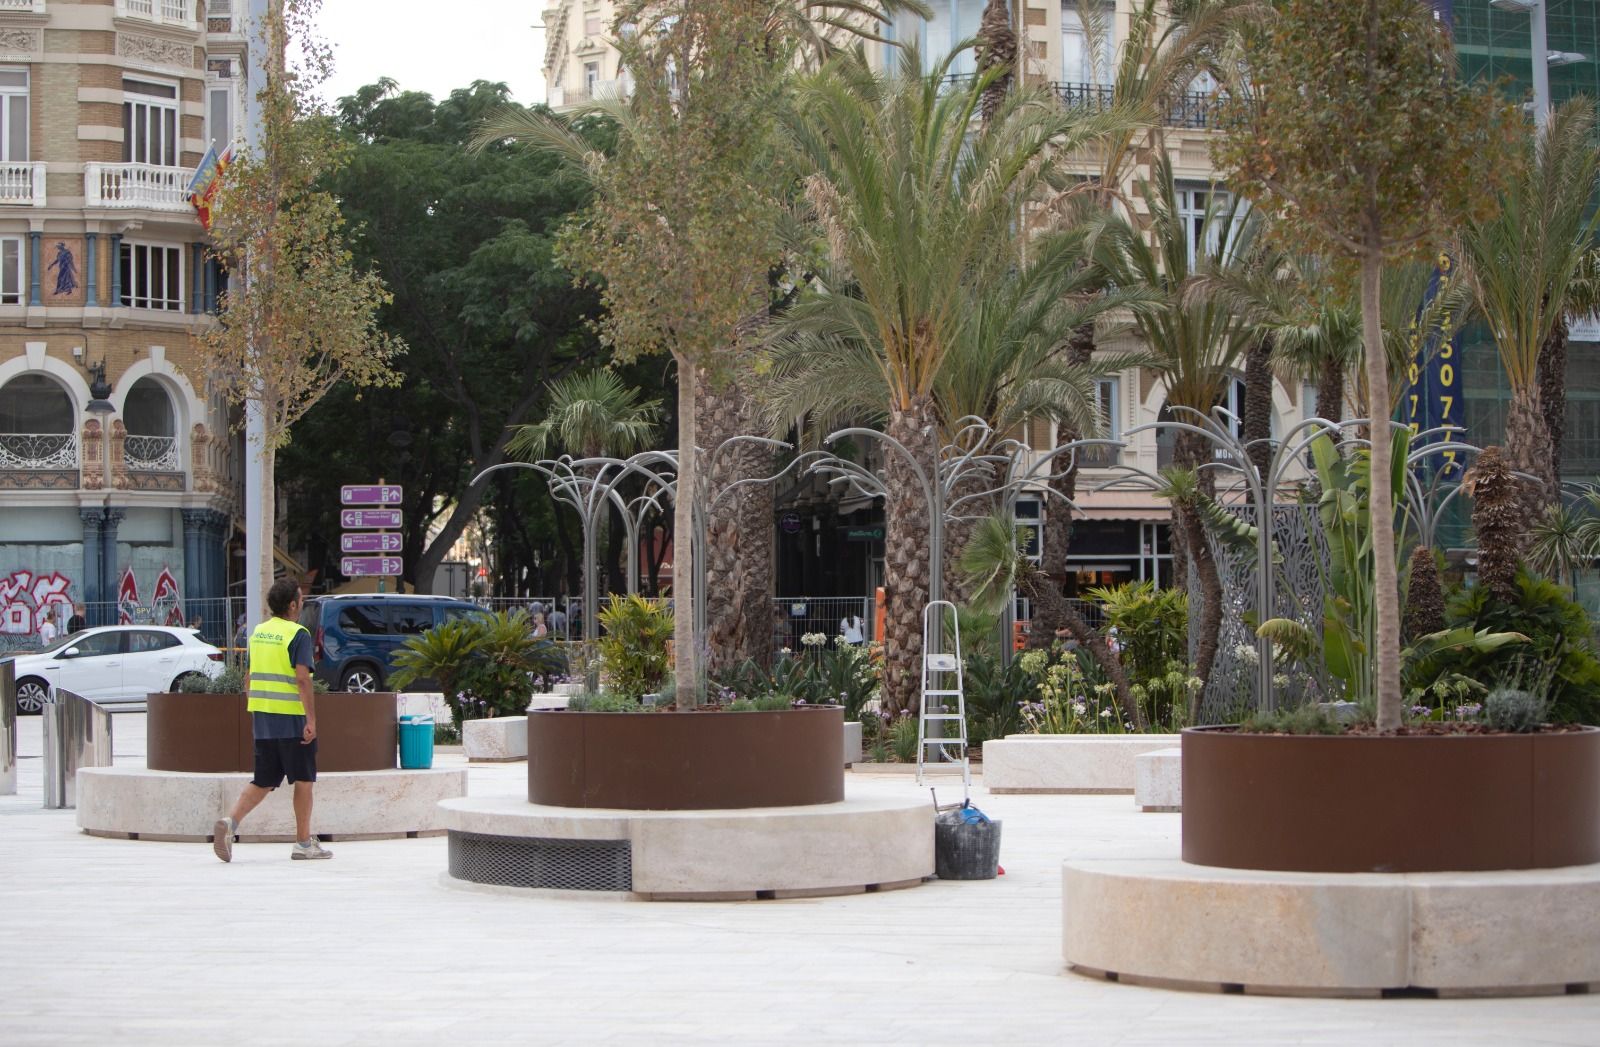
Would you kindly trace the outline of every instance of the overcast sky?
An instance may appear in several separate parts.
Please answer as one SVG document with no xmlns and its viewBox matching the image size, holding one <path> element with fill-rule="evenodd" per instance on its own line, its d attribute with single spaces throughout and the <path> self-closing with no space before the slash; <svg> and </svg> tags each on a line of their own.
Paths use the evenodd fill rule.
<svg viewBox="0 0 1600 1047">
<path fill-rule="evenodd" d="M 330 102 L 384 76 L 395 79 L 402 89 L 426 91 L 439 99 L 477 79 L 507 82 L 516 101 L 528 103 L 544 100 L 542 72 L 544 31 L 533 26 L 542 21 L 543 0 L 372 0 L 323 0 L 321 19 L 322 34 L 335 48 L 335 72 L 323 91 Z"/>
</svg>

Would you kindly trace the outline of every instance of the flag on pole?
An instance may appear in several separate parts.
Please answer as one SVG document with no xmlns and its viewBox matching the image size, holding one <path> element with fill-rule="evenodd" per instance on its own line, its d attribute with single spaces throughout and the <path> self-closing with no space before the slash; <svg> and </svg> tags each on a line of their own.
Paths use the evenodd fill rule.
<svg viewBox="0 0 1600 1047">
<path fill-rule="evenodd" d="M 216 196 L 220 191 L 222 175 L 232 160 L 232 146 L 230 145 L 219 155 L 214 146 L 208 148 L 188 186 L 188 193 L 204 228 L 209 232 Z"/>
</svg>

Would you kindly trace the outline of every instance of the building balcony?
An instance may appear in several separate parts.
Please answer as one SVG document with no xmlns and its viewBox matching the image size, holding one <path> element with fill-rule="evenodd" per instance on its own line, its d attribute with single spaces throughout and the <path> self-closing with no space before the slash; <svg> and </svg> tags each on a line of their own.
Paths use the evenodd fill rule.
<svg viewBox="0 0 1600 1047">
<path fill-rule="evenodd" d="M 170 436 L 130 435 L 124 437 L 123 450 L 124 463 L 128 470 L 138 472 L 178 473 L 182 471 L 177 438 Z"/>
<path fill-rule="evenodd" d="M 46 165 L 42 162 L 0 162 L 0 205 L 19 205 L 41 207 L 46 205 Z"/>
<path fill-rule="evenodd" d="M 42 15 L 46 14 L 46 0 L 0 0 L 0 14 L 9 13 L 25 13 Z"/>
<path fill-rule="evenodd" d="M 126 209 L 140 208 L 152 210 L 186 212 L 193 211 L 189 199 L 188 186 L 193 174 L 190 169 L 138 163 L 85 163 L 85 207 L 91 208 Z"/>
<path fill-rule="evenodd" d="M 598 80 L 571 88 L 565 88 L 559 85 L 549 88 L 547 103 L 551 109 L 557 109 L 597 102 L 625 99 L 631 95 L 633 83 L 629 78 Z"/>
<path fill-rule="evenodd" d="M 199 29 L 196 13 L 196 0 L 116 0 L 115 17 L 132 19 L 194 31 Z"/>
<path fill-rule="evenodd" d="M 0 433 L 0 489 L 15 490 L 71 490 L 80 486 L 80 459 L 77 433 L 32 434 L 28 433 Z"/>
<path fill-rule="evenodd" d="M 1182 92 L 1169 98 L 1158 107 L 1166 127 L 1202 130 L 1214 128 L 1223 98 L 1210 92 Z M 1092 112 L 1102 112 L 1110 109 L 1115 102 L 1113 85 L 1082 82 L 1056 82 L 1049 86 L 1067 108 Z"/>
</svg>

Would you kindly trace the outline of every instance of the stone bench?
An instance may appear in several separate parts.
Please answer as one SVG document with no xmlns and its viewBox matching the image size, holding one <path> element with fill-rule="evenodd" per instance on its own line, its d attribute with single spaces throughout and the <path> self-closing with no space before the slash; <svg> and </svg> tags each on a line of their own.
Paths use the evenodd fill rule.
<svg viewBox="0 0 1600 1047">
<path fill-rule="evenodd" d="M 1135 788 L 1135 758 L 1143 753 L 1178 746 L 1178 734 L 1073 735 L 1040 735 L 1026 734 L 984 743 L 983 750 L 984 783 L 993 793 L 1132 793 Z"/>
<path fill-rule="evenodd" d="M 527 759 L 527 716 L 511 716 L 468 720 L 462 723 L 462 744 L 468 759 L 475 762 L 507 762 Z"/>
<path fill-rule="evenodd" d="M 1144 812 L 1181 812 L 1182 777 L 1181 772 L 1181 746 L 1144 752 L 1134 757 L 1135 780 L 1134 791 L 1135 802 Z"/>
</svg>

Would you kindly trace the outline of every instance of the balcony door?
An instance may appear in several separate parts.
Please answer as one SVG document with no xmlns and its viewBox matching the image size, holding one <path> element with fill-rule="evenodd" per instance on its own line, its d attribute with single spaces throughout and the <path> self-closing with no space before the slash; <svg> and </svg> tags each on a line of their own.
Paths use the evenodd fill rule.
<svg viewBox="0 0 1600 1047">
<path fill-rule="evenodd" d="M 1113 63 L 1114 5 L 1099 3 L 1084 5 L 1078 0 L 1062 0 L 1061 13 L 1062 37 L 1062 63 L 1061 80 L 1067 83 L 1109 86 L 1114 82 Z M 1086 10 L 1089 17 L 1087 25 L 1084 17 Z"/>
<path fill-rule="evenodd" d="M 21 163 L 29 160 L 29 75 L 26 69 L 0 69 L 0 161 Z"/>
<path fill-rule="evenodd" d="M 175 84 L 125 78 L 123 82 L 124 99 L 124 161 L 167 167 L 176 167 L 178 162 L 178 89 Z"/>
</svg>

